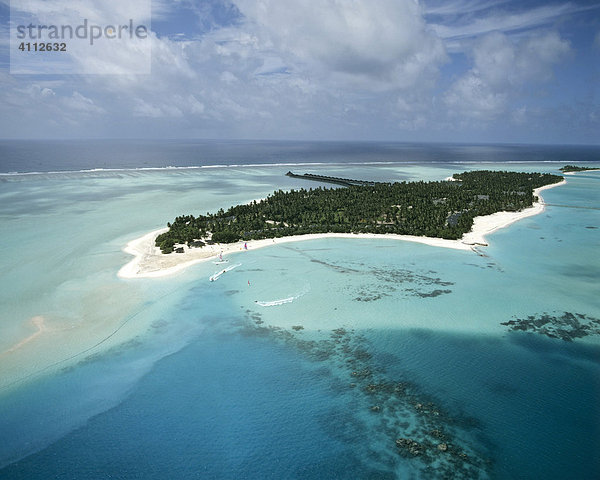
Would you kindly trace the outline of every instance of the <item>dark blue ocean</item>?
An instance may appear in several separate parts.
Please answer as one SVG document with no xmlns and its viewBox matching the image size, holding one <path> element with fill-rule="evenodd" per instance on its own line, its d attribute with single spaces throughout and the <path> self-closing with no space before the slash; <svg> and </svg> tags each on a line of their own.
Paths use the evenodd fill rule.
<svg viewBox="0 0 600 480">
<path fill-rule="evenodd" d="M 443 144 L 423 144 L 364 142 L 227 141 L 137 140 L 120 140 L 40 141 L 6 140 L 0 142 L 0 173 L 25 172 L 75 171 L 97 169 L 127 169 L 148 168 L 274 164 L 335 163 L 409 163 L 422 164 L 542 162 L 600 162 L 600 146 L 493 145 Z"/>
<path fill-rule="evenodd" d="M 600 477 L 600 176 L 593 171 L 567 177 L 567 184 L 543 192 L 547 210 L 490 235 L 490 246 L 476 253 L 380 239 L 323 239 L 279 245 L 231 255 L 240 266 L 214 283 L 207 280 L 217 267 L 208 261 L 169 278 L 121 280 L 116 273 L 131 257 L 122 250 L 126 243 L 182 214 L 210 211 L 269 195 L 273 190 L 307 186 L 283 174 L 290 169 L 357 178 L 396 180 L 441 179 L 455 172 L 478 168 L 553 172 L 564 164 L 600 165 L 600 147 L 542 146 L 431 145 L 376 143 L 117 141 L 37 142 L 0 141 L 0 364 L 0 479 L 501 479 L 595 480 Z M 529 327 L 512 331 L 510 321 Z M 572 342 L 555 334 L 575 334 Z"/>
</svg>

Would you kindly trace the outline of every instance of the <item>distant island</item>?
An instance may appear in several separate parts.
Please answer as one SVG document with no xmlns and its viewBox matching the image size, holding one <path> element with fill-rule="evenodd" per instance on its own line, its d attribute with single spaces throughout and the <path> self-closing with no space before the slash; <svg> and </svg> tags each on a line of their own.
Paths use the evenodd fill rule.
<svg viewBox="0 0 600 480">
<path fill-rule="evenodd" d="M 411 235 L 456 240 L 471 230 L 475 217 L 492 215 L 497 212 L 517 212 L 532 206 L 536 200 L 534 190 L 564 180 L 560 175 L 499 171 L 472 171 L 453 175 L 452 181 L 418 182 L 400 182 L 390 183 L 354 180 L 308 174 L 299 175 L 288 172 L 288 176 L 339 184 L 345 188 L 314 188 L 285 191 L 277 190 L 265 199 L 198 216 L 188 215 L 180 216 L 168 225 L 168 230 L 156 237 L 155 244 L 165 254 L 183 250 L 182 244 L 192 248 L 217 243 L 226 244 L 245 241 L 313 234 L 339 233 Z"/>
<path fill-rule="evenodd" d="M 572 165 L 566 165 L 559 169 L 561 171 L 565 173 L 587 171 L 600 170 L 600 168 L 596 167 L 584 167 Z"/>
</svg>

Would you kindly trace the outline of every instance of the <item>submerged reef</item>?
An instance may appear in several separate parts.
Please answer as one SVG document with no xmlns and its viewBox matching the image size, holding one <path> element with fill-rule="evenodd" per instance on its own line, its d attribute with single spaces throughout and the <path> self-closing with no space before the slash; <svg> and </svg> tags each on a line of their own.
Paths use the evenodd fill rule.
<svg viewBox="0 0 600 480">
<path fill-rule="evenodd" d="M 360 277 L 360 284 L 352 288 L 350 292 L 354 301 L 361 302 L 373 302 L 388 297 L 395 297 L 402 296 L 406 298 L 412 297 L 427 298 L 433 298 L 453 292 L 447 288 L 438 288 L 454 286 L 454 282 L 444 280 L 438 276 L 438 272 L 432 270 L 420 271 L 407 265 L 406 268 L 394 267 L 376 267 L 358 262 L 347 262 L 342 265 L 313 257 L 310 253 L 296 247 L 283 247 L 305 257 L 314 263 L 321 265 L 334 272 L 346 275 L 354 275 Z"/>
<path fill-rule="evenodd" d="M 516 318 L 500 324 L 509 327 L 509 331 L 519 331 L 530 332 L 570 342 L 577 338 L 581 338 L 593 335 L 600 335 L 600 319 L 579 313 L 565 312 L 561 314 L 549 314 L 545 312 L 537 315 L 531 315 L 525 318 Z"/>
<path fill-rule="evenodd" d="M 376 362 L 371 352 L 371 343 L 364 335 L 342 328 L 329 331 L 305 332 L 297 325 L 289 329 L 264 324 L 260 313 L 248 309 L 244 319 L 239 325 L 239 332 L 245 335 L 265 337 L 288 345 L 319 366 L 329 375 L 346 411 L 333 413 L 324 422 L 324 428 L 333 436 L 352 445 L 352 449 L 364 464 L 370 467 L 377 478 L 396 477 L 409 466 L 419 478 L 444 479 L 487 479 L 492 477 L 492 463 L 482 451 L 481 430 L 477 421 L 461 414 L 447 412 L 439 405 L 439 401 L 426 394 L 408 378 L 391 378 Z"/>
</svg>

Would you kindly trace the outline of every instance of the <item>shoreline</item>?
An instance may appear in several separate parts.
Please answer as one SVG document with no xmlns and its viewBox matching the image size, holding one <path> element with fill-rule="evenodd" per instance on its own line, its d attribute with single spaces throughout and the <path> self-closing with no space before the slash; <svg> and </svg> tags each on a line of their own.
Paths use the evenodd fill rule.
<svg viewBox="0 0 600 480">
<path fill-rule="evenodd" d="M 544 212 L 545 206 L 540 191 L 566 184 L 566 179 L 560 182 L 535 189 L 534 193 L 539 199 L 530 208 L 517 212 L 498 212 L 487 216 L 475 217 L 472 229 L 459 240 L 449 240 L 432 237 L 386 234 L 329 233 L 300 235 L 227 244 L 208 245 L 200 248 L 190 248 L 184 245 L 184 253 L 172 253 L 164 256 L 154 242 L 156 237 L 169 229 L 164 228 L 150 232 L 127 243 L 123 251 L 135 257 L 121 268 L 117 275 L 123 279 L 146 278 L 157 278 L 173 275 L 195 264 L 216 259 L 220 253 L 227 255 L 244 250 L 244 244 L 248 243 L 248 250 L 255 250 L 272 245 L 325 238 L 358 238 L 399 240 L 425 244 L 430 246 L 469 251 L 473 251 L 475 246 L 488 246 L 485 236 L 525 218 Z"/>
<path fill-rule="evenodd" d="M 554 184 L 546 185 L 533 190 L 534 195 L 538 197 L 538 201 L 528 208 L 518 212 L 512 212 L 502 211 L 486 216 L 475 217 L 472 230 L 464 235 L 460 241 L 467 244 L 475 246 L 488 246 L 485 236 L 493 233 L 498 230 L 506 227 L 524 218 L 527 218 L 542 213 L 545 209 L 545 204 L 540 192 L 552 188 L 566 184 L 566 179 Z"/>
</svg>

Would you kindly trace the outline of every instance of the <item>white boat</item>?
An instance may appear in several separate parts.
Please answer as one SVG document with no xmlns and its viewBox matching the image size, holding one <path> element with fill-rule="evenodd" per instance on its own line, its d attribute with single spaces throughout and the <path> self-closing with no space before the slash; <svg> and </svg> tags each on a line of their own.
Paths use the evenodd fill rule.
<svg viewBox="0 0 600 480">
<path fill-rule="evenodd" d="M 212 282 L 216 281 L 219 277 L 225 273 L 230 271 L 241 265 L 242 264 L 236 264 L 231 266 L 220 271 L 216 272 L 211 276 L 210 275 L 209 280 Z"/>
<path fill-rule="evenodd" d="M 225 270 L 223 270 L 219 272 L 215 272 L 211 277 L 210 275 L 209 279 L 212 283 L 213 282 L 217 280 L 224 272 L 225 274 Z"/>
<path fill-rule="evenodd" d="M 294 302 L 295 297 L 289 297 L 287 298 L 278 300 L 270 301 L 256 301 L 257 304 L 264 307 L 276 306 Z"/>
<path fill-rule="evenodd" d="M 222 251 L 217 258 L 218 258 L 217 260 L 212 263 L 214 264 L 224 264 L 229 262 L 229 260 L 223 258 Z"/>
</svg>

